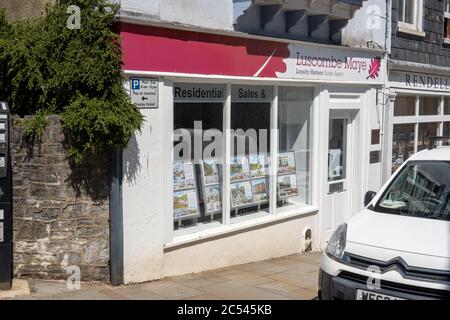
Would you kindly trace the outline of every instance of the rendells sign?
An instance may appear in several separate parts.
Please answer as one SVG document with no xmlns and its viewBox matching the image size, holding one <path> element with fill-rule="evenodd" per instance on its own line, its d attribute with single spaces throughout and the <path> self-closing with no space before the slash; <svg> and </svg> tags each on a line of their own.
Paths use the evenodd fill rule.
<svg viewBox="0 0 450 320">
<path fill-rule="evenodd" d="M 433 91 L 446 92 L 450 92 L 450 77 L 443 76 L 439 75 L 428 74 L 422 73 L 421 74 L 410 72 L 400 72 L 392 71 L 389 77 L 390 83 L 392 87 L 396 87 L 412 89 L 420 90 Z"/>
</svg>

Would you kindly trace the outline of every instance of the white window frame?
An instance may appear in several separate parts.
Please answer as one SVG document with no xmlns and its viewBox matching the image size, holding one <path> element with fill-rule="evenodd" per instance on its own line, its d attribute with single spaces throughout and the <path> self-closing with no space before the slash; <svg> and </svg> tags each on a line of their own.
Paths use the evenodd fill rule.
<svg viewBox="0 0 450 320">
<path fill-rule="evenodd" d="M 412 34 L 418 36 L 425 37 L 425 32 L 423 32 L 423 0 L 404 0 L 403 3 L 404 4 L 403 13 L 405 14 L 406 10 L 405 9 L 407 4 L 412 4 L 414 9 L 413 16 L 414 20 L 413 23 L 407 23 L 402 21 L 403 17 L 398 17 L 398 29 L 400 32 Z"/>
<path fill-rule="evenodd" d="M 445 20 L 448 20 L 448 22 L 446 23 L 450 24 L 450 0 L 445 0 L 444 5 L 444 27 L 445 25 Z M 444 32 L 444 43 L 449 44 L 450 44 L 450 33 L 446 38 L 445 35 L 445 30 Z"/>
<path fill-rule="evenodd" d="M 318 212 L 318 208 L 314 206 L 315 192 L 312 187 L 313 176 L 316 169 L 313 160 L 314 136 L 310 133 L 310 176 L 309 183 L 310 187 L 309 196 L 309 204 L 294 204 L 289 207 L 277 208 L 276 193 L 277 175 L 269 174 L 270 198 L 269 212 L 260 211 L 236 218 L 231 218 L 231 204 L 227 201 L 222 201 L 222 220 L 197 226 L 188 227 L 174 231 L 173 208 L 171 204 L 165 235 L 165 248 L 170 248 L 197 240 L 224 234 L 238 230 L 289 218 Z M 223 114 L 224 124 L 223 128 L 224 132 L 231 129 L 231 107 L 232 103 L 231 92 L 231 85 L 273 86 L 274 94 L 270 109 L 271 117 L 270 125 L 271 135 L 270 148 L 271 160 L 279 154 L 277 133 L 278 123 L 278 88 L 282 86 L 289 87 L 310 88 L 313 92 L 310 117 L 311 125 L 310 130 L 313 131 L 315 123 L 314 109 L 318 108 L 317 90 L 317 84 L 309 83 L 288 83 L 281 85 L 272 83 L 244 81 L 212 81 L 208 79 L 198 79 L 174 78 L 169 80 L 173 89 L 173 83 L 213 83 L 226 85 L 226 96 Z M 222 199 L 229 199 L 231 192 L 230 185 L 230 171 L 229 166 L 223 166 Z M 228 132 L 225 136 L 224 150 L 230 150 L 231 144 L 231 136 Z M 277 172 L 277 161 L 270 161 L 270 172 Z M 225 163 L 230 163 L 231 154 L 224 151 Z M 174 103 L 172 98 L 171 108 L 172 124 Z M 172 183 L 172 173 L 167 179 Z M 170 167 L 173 173 L 173 162 Z"/>
<path fill-rule="evenodd" d="M 396 116 L 392 115 L 392 132 L 393 130 L 393 126 L 397 124 L 411 124 L 415 126 L 414 143 L 414 153 L 417 153 L 418 149 L 418 142 L 419 124 L 426 123 L 438 123 L 438 130 L 437 134 L 442 136 L 443 130 L 443 126 L 444 122 L 450 122 L 450 115 L 444 115 L 444 106 L 445 100 L 449 97 L 443 96 L 430 95 L 424 94 L 415 95 L 415 114 L 410 116 Z M 422 97 L 431 97 L 440 99 L 438 109 L 438 115 L 420 115 L 420 105 Z M 407 93 L 403 94 L 399 93 L 396 99 L 402 97 L 410 97 L 413 95 Z M 393 141 L 391 141 L 391 151 Z"/>
</svg>

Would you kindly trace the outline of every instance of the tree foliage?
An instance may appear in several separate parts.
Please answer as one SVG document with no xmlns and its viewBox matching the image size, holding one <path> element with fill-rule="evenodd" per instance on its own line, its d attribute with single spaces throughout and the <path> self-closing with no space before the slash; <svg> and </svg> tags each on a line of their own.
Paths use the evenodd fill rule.
<svg viewBox="0 0 450 320">
<path fill-rule="evenodd" d="M 55 113 L 61 116 L 68 144 L 68 155 L 79 162 L 86 158 L 89 154 L 108 152 L 118 147 L 124 147 L 133 133 L 141 127 L 143 120 L 141 113 L 131 102 L 123 86 L 120 38 L 114 31 L 114 18 L 119 8 L 105 0 L 61 0 L 56 5 L 48 7 L 46 15 L 36 19 L 23 21 L 10 24 L 6 20 L 4 11 L 0 10 L 0 100 L 8 101 L 14 114 L 22 115 L 37 115 L 26 126 L 27 132 L 39 138 L 45 125 L 45 115 Z M 69 29 L 66 24 L 71 13 L 67 13 L 68 5 L 77 5 L 81 10 L 81 29 Z"/>
</svg>

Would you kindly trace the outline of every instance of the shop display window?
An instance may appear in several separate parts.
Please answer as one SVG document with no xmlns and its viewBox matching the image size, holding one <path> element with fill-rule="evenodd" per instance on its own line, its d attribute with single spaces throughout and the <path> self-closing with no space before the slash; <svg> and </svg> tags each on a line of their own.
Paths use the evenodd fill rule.
<svg viewBox="0 0 450 320">
<path fill-rule="evenodd" d="M 310 185 L 311 125 L 311 109 L 313 97 L 313 90 L 310 88 L 280 87 L 278 94 L 279 98 L 278 103 L 278 124 L 279 134 L 278 145 L 279 153 L 277 159 L 277 207 L 282 208 L 288 208 L 293 205 L 306 204 L 310 204 Z"/>
<path fill-rule="evenodd" d="M 394 116 L 410 116 L 415 115 L 415 108 L 416 98 L 414 97 L 408 97 L 398 96 L 395 101 L 394 112 Z"/>
<path fill-rule="evenodd" d="M 439 123 L 420 123 L 419 126 L 418 137 L 417 146 L 417 150 L 420 151 L 426 149 L 430 147 L 430 141 L 429 137 L 437 136 L 438 135 Z"/>
<path fill-rule="evenodd" d="M 443 136 L 446 137 L 450 137 L 450 122 L 444 122 L 443 125 Z M 450 140 L 448 139 L 444 139 L 442 143 L 443 145 L 448 146 L 450 145 Z"/>
<path fill-rule="evenodd" d="M 428 97 L 423 97 L 420 99 L 419 110 L 419 115 L 438 115 L 439 111 L 440 98 Z"/>
<path fill-rule="evenodd" d="M 193 86 L 175 86 L 174 121 L 173 204 L 174 226 L 175 230 L 214 222 L 221 223 L 223 218 L 222 209 L 222 180 L 223 114 L 225 86 Z M 196 99 L 195 94 L 201 98 Z M 211 148 L 214 144 L 216 148 Z"/>
<path fill-rule="evenodd" d="M 398 96 L 395 100 L 394 109 L 392 155 L 392 172 L 395 172 L 402 163 L 414 153 L 430 147 L 430 141 L 429 137 L 441 135 L 440 128 L 442 124 L 442 135 L 447 136 L 449 135 L 448 127 L 450 111 L 450 99 L 445 97 L 442 101 L 442 96 L 418 96 L 414 97 Z M 439 145 L 448 145 L 448 140 L 439 141 Z M 418 109 L 416 113 L 416 102 L 418 102 Z M 443 108 L 440 107 L 443 100 Z"/>
<path fill-rule="evenodd" d="M 228 92 L 225 85 L 175 83 L 174 89 L 173 214 L 174 230 L 187 230 L 193 233 L 204 225 L 229 223 L 263 215 L 276 214 L 275 207 L 281 210 L 310 204 L 310 128 L 313 93 L 312 88 L 279 87 L 277 110 L 274 112 L 274 87 L 266 86 L 231 85 Z M 271 135 L 277 131 L 278 139 L 278 148 L 271 151 Z M 271 174 L 271 167 L 278 168 L 276 174 Z M 278 119 L 272 119 L 274 114 L 278 114 Z M 226 160 L 225 154 L 229 155 L 229 164 Z M 229 172 L 229 177 L 225 177 L 225 172 Z"/>
<path fill-rule="evenodd" d="M 273 87 L 265 86 L 242 86 L 232 86 L 231 123 L 231 130 L 232 134 L 230 156 L 230 175 L 231 217 L 234 218 L 258 212 L 269 212 L 269 206 L 270 202 L 268 165 L 270 161 L 270 129 L 271 107 L 273 99 Z"/>
<path fill-rule="evenodd" d="M 408 158 L 414 154 L 415 142 L 415 124 L 397 124 L 393 126 L 393 141 L 392 148 L 393 146 L 392 155 L 392 172 L 395 172 Z"/>
</svg>

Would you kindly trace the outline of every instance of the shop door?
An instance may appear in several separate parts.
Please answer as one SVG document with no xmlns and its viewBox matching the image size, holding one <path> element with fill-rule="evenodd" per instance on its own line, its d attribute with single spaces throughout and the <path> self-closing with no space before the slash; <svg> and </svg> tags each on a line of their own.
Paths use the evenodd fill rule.
<svg viewBox="0 0 450 320">
<path fill-rule="evenodd" d="M 355 143 L 356 139 L 355 135 L 356 131 L 354 127 L 356 110 L 330 110 L 329 119 L 328 144 L 328 157 L 326 175 L 327 181 L 325 185 L 324 210 L 322 214 L 323 218 L 322 227 L 322 239 L 321 248 L 325 248 L 326 244 L 335 228 L 350 218 L 353 212 L 352 202 L 353 175 Z"/>
</svg>

